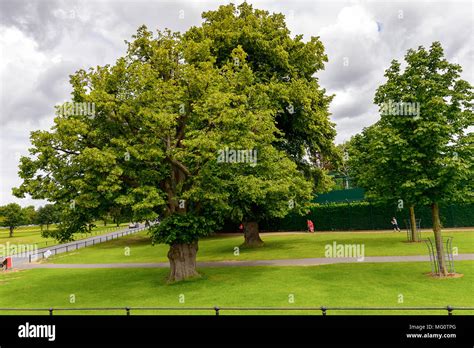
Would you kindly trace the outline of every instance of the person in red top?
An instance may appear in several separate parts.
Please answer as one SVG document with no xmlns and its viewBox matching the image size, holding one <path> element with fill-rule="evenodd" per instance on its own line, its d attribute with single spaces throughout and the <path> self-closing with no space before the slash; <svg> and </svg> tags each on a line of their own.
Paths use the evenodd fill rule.
<svg viewBox="0 0 474 348">
<path fill-rule="evenodd" d="M 239 229 L 242 233 L 244 229 L 244 228 L 243 224 L 241 223 L 239 227 Z"/>
<path fill-rule="evenodd" d="M 311 233 L 314 233 L 314 225 L 312 221 L 308 219 L 307 222 L 308 231 Z"/>
</svg>

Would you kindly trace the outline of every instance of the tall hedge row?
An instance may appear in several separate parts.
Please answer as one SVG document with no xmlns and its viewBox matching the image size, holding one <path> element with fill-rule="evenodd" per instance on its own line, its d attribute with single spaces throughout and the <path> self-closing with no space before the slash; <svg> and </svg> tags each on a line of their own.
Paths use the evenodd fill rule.
<svg viewBox="0 0 474 348">
<path fill-rule="evenodd" d="M 262 231 L 299 231 L 307 229 L 306 224 L 307 219 L 312 219 L 316 230 L 332 231 L 369 230 L 391 229 L 392 227 L 390 222 L 393 216 L 397 218 L 400 228 L 406 229 L 406 221 L 409 217 L 408 206 L 400 210 L 395 206 L 391 205 L 372 204 L 367 202 L 356 202 L 354 203 L 338 203 L 322 204 L 314 207 L 309 215 L 305 216 L 296 216 L 291 214 L 284 218 L 261 222 L 260 227 Z M 474 226 L 474 203 L 468 204 L 440 204 L 440 211 L 441 222 L 444 227 L 467 227 Z M 421 228 L 432 228 L 431 211 L 430 206 L 419 206 L 415 208 L 416 219 L 421 219 Z M 227 222 L 222 230 L 228 232 L 238 231 L 238 223 Z"/>
</svg>

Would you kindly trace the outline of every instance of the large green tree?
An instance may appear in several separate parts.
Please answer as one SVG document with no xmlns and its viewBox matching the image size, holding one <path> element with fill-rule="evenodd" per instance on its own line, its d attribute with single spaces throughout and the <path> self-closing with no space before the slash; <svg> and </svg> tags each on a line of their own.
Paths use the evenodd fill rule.
<svg viewBox="0 0 474 348">
<path fill-rule="evenodd" d="M 4 206 L 0 207 L 1 225 L 9 227 L 9 237 L 13 237 L 14 229 L 21 225 L 26 224 L 28 220 L 27 215 L 25 211 L 21 206 L 16 203 L 11 203 Z"/>
<path fill-rule="evenodd" d="M 135 220 L 150 220 L 159 215 L 165 216 L 161 224 L 151 229 L 154 242 L 169 244 L 170 280 L 175 281 L 196 276 L 196 256 L 199 238 L 215 231 L 225 212 L 229 210 L 229 193 L 226 189 L 234 178 L 222 174 L 230 167 L 218 162 L 218 152 L 223 149 L 250 150 L 265 154 L 275 140 L 277 132 L 274 122 L 274 107 L 264 85 L 255 83 L 256 76 L 245 62 L 245 52 L 238 47 L 232 51 L 227 64 L 216 66 L 213 57 L 195 45 L 183 44 L 180 34 L 167 31 L 160 32 L 155 36 L 143 26 L 128 44 L 127 56 L 117 60 L 116 64 L 78 72 L 70 78 L 73 88 L 72 103 L 94 103 L 95 115 L 62 113 L 60 108 L 51 131 L 33 131 L 31 156 L 21 158 L 20 173 L 24 183 L 13 192 L 19 196 L 29 193 L 35 198 L 45 198 L 59 203 L 63 209 L 57 237 L 66 240 L 75 232 L 84 231 L 86 223 L 107 213 L 113 207 L 130 208 Z M 279 177 L 289 180 L 298 173 L 292 165 L 275 168 Z M 232 165 L 252 167 L 254 163 L 232 163 Z M 197 55 L 201 56 L 199 63 L 189 64 Z M 238 58 L 243 64 L 233 64 Z M 282 190 L 288 192 L 286 184 Z"/>
<path fill-rule="evenodd" d="M 187 61 L 191 64 L 198 64 L 210 58 L 219 68 L 227 64 L 233 50 L 238 47 L 245 53 L 245 62 L 239 57 L 234 57 L 233 61 L 234 65 L 247 64 L 256 76 L 253 83 L 265 85 L 272 104 L 274 121 L 279 131 L 274 142 L 275 147 L 286 152 L 306 178 L 312 181 L 314 193 L 326 191 L 332 183 L 325 169 L 324 163 L 332 162 L 336 165 L 340 159 L 334 145 L 335 129 L 329 118 L 330 114 L 328 108 L 333 96 L 327 96 L 325 90 L 320 87 L 316 75 L 318 71 L 322 70 L 327 59 L 322 42 L 316 37 L 312 37 L 305 43 L 302 35 L 292 36 L 286 25 L 284 15 L 253 8 L 250 4 L 245 2 L 238 6 L 232 4 L 221 6 L 216 10 L 203 13 L 203 24 L 192 28 L 185 33 L 184 40 L 191 49 L 199 53 Z M 252 240 L 260 244 L 258 233 L 258 218 L 273 218 L 272 208 L 266 205 L 265 193 L 262 188 L 260 198 L 245 201 L 252 205 L 235 209 L 250 228 L 245 228 L 245 245 Z"/>
<path fill-rule="evenodd" d="M 432 210 L 433 228 L 441 275 L 446 276 L 447 272 L 442 241 L 441 226 L 439 216 L 439 202 L 472 198 L 473 178 L 473 135 L 467 128 L 473 125 L 472 100 L 473 96 L 472 87 L 468 82 L 460 78 L 461 66 L 447 62 L 440 42 L 434 42 L 428 50 L 421 46 L 416 50 L 410 49 L 405 56 L 406 67 L 402 70 L 399 62 L 394 60 L 384 74 L 388 81 L 377 89 L 374 101 L 380 107 L 381 119 L 373 129 L 368 131 L 377 140 L 369 145 L 380 148 L 367 160 L 372 161 L 372 167 L 379 167 L 388 172 L 381 178 L 381 182 L 391 180 L 397 185 L 389 185 L 412 203 L 429 204 Z"/>
</svg>

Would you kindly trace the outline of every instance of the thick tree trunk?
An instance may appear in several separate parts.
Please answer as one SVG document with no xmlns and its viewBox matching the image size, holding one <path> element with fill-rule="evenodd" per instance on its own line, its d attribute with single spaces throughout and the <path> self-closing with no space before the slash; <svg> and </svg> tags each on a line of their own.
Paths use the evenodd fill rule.
<svg viewBox="0 0 474 348">
<path fill-rule="evenodd" d="M 411 241 L 414 242 L 419 242 L 417 231 L 417 228 L 415 214 L 414 206 L 413 205 L 409 207 L 410 220 L 411 230 Z"/>
<path fill-rule="evenodd" d="M 180 281 L 185 279 L 195 277 L 199 275 L 196 269 L 196 257 L 198 249 L 198 241 L 190 244 L 175 244 L 171 245 L 168 253 L 168 257 L 170 264 L 170 274 L 168 280 L 172 282 Z"/>
<path fill-rule="evenodd" d="M 245 240 L 243 245 L 247 247 L 258 247 L 263 246 L 264 243 L 261 239 L 259 235 L 259 226 L 258 222 L 257 222 L 251 221 L 253 222 L 245 222 L 243 223 L 244 227 L 244 236 Z"/>
<path fill-rule="evenodd" d="M 443 247 L 440 221 L 439 214 L 439 207 L 437 203 L 432 203 L 431 207 L 432 213 L 433 228 L 435 240 L 437 256 L 438 256 L 439 268 L 440 275 L 446 276 L 448 272 L 447 271 L 444 252 Z"/>
<path fill-rule="evenodd" d="M 14 228 L 15 227 L 11 226 L 9 228 L 9 237 L 13 237 L 13 232 Z"/>
</svg>

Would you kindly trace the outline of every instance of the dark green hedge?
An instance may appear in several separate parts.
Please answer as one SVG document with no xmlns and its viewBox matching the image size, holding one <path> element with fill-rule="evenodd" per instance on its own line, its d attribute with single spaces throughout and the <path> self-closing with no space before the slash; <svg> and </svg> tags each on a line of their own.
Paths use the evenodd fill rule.
<svg viewBox="0 0 474 348">
<path fill-rule="evenodd" d="M 314 207 L 309 215 L 305 216 L 297 216 L 291 214 L 282 219 L 276 219 L 269 221 L 262 221 L 259 228 L 263 231 L 299 231 L 306 230 L 306 220 L 310 219 L 314 222 L 315 230 L 332 230 L 336 231 L 341 230 L 369 230 L 392 229 L 390 221 L 393 216 L 397 218 L 400 228 L 405 230 L 406 226 L 405 222 L 409 217 L 408 207 L 401 210 L 392 205 L 376 205 L 365 202 L 358 202 L 356 203 L 338 203 L 324 204 Z M 444 227 L 467 227 L 474 226 L 474 203 L 469 204 L 456 204 L 452 205 L 444 204 L 440 205 L 440 214 L 441 222 Z M 431 210 L 429 206 L 419 206 L 415 208 L 416 219 L 421 219 L 421 228 L 432 228 Z M 238 224 L 227 222 L 222 230 L 228 232 L 233 232 L 238 231 Z"/>
</svg>

